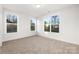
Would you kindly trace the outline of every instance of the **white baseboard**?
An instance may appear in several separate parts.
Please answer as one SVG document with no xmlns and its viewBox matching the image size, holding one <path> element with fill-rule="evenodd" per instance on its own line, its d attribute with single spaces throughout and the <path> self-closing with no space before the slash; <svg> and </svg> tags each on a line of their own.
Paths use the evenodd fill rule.
<svg viewBox="0 0 79 59">
<path fill-rule="evenodd" d="M 0 43 L 0 46 L 2 46 L 2 43 Z"/>
<path fill-rule="evenodd" d="M 20 37 L 22 36 L 18 37 L 14 37 L 6 40 L 1 41 L 4 42 L 14 40 L 15 40 L 27 37 L 33 36 L 35 35 L 27 35 L 29 36 L 24 36 Z"/>
<path fill-rule="evenodd" d="M 62 39 L 64 40 L 57 38 L 59 39 L 48 37 L 50 36 L 41 35 L 43 34 L 38 34 L 39 36 L 46 37 L 46 38 L 58 40 L 64 42 L 72 44 L 79 45 L 79 42 L 75 41 L 77 42 L 69 41 L 68 41 L 65 39 L 66 40 Z"/>
</svg>

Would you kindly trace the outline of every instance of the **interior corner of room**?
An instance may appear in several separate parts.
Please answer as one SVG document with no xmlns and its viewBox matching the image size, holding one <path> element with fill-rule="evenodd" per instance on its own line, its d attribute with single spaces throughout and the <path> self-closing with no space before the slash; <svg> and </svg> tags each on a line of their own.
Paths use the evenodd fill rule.
<svg viewBox="0 0 79 59">
<path fill-rule="evenodd" d="M 79 23 L 79 5 L 71 4 L 42 4 L 38 5 L 30 4 L 17 4 L 19 5 L 15 4 L 10 4 L 12 5 L 6 4 L 2 4 L 4 5 L 0 5 L 0 46 L 2 46 L 2 43 L 8 41 L 19 39 L 32 36 L 36 36 L 35 35 L 47 38 L 54 39 L 61 41 L 70 43 L 74 44 L 79 45 L 79 25 L 78 27 Z"/>
</svg>

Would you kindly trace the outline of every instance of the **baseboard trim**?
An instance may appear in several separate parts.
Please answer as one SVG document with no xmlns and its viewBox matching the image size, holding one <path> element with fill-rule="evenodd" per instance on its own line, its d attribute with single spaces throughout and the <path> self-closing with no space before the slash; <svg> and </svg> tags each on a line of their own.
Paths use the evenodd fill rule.
<svg viewBox="0 0 79 59">
<path fill-rule="evenodd" d="M 0 43 L 0 46 L 2 46 L 2 43 Z"/>
<path fill-rule="evenodd" d="M 28 37 L 34 36 L 36 35 L 32 35 L 28 36 L 20 37 L 8 40 L 1 41 L 4 42 L 15 40 L 22 39 Z"/>
<path fill-rule="evenodd" d="M 51 39 L 57 40 L 63 42 L 70 44 L 77 45 L 79 46 L 79 44 L 72 42 L 70 42 L 63 40 L 60 39 L 60 40 L 53 38 L 41 35 L 39 35 L 39 36 L 50 39 L 53 40 Z"/>
</svg>

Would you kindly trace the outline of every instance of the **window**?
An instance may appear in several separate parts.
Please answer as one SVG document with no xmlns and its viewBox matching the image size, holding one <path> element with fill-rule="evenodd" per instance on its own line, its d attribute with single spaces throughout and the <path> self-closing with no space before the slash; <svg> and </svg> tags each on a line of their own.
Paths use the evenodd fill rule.
<svg viewBox="0 0 79 59">
<path fill-rule="evenodd" d="M 17 16 L 13 15 L 7 15 L 6 19 L 7 25 L 7 33 L 17 32 Z"/>
<path fill-rule="evenodd" d="M 46 17 L 44 20 L 44 31 L 53 32 L 59 32 L 59 19 L 58 15 L 54 15 L 56 16 Z"/>
<path fill-rule="evenodd" d="M 51 32 L 59 32 L 59 17 L 57 16 L 52 16 L 51 19 Z"/>
<path fill-rule="evenodd" d="M 46 31 L 50 32 L 50 19 L 49 21 L 48 16 L 45 20 L 44 18 L 44 31 Z"/>
<path fill-rule="evenodd" d="M 36 21 L 37 20 L 33 19 L 31 21 L 31 31 L 35 31 L 35 27 Z"/>
</svg>

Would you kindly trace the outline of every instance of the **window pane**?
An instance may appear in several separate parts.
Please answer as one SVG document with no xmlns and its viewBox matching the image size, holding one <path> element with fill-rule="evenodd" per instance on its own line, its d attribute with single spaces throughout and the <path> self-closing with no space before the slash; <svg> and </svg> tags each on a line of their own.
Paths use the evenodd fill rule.
<svg viewBox="0 0 79 59">
<path fill-rule="evenodd" d="M 36 21 L 35 20 L 31 20 L 31 31 L 35 31 L 35 25 Z"/>
<path fill-rule="evenodd" d="M 17 32 L 17 16 L 13 15 L 7 15 L 6 19 L 7 27 L 7 33 Z"/>
<path fill-rule="evenodd" d="M 46 31 L 50 32 L 50 20 L 51 19 L 47 18 L 45 19 L 44 20 L 44 31 Z"/>
<path fill-rule="evenodd" d="M 51 25 L 51 32 L 59 32 L 59 25 Z"/>
<path fill-rule="evenodd" d="M 59 32 L 59 18 L 56 14 L 56 16 L 52 16 L 51 21 L 51 32 Z"/>
<path fill-rule="evenodd" d="M 49 31 L 50 33 L 50 25 L 49 24 L 45 24 L 44 27 L 44 31 Z"/>
</svg>

